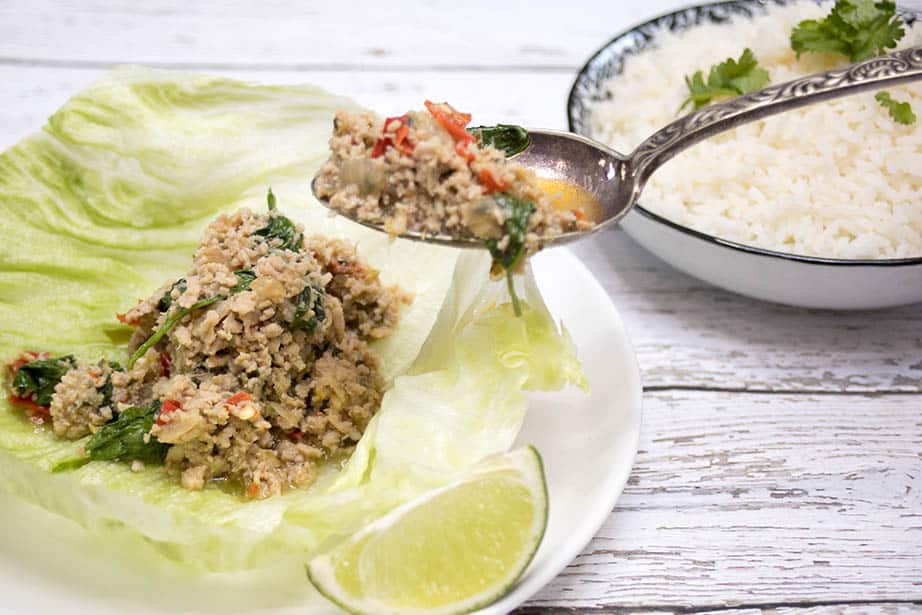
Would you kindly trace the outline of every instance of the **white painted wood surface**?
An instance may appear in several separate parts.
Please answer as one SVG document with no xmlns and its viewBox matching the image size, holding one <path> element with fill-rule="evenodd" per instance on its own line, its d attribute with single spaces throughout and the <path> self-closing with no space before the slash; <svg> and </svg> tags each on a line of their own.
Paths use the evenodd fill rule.
<svg viewBox="0 0 922 615">
<path fill-rule="evenodd" d="M 523 612 L 570 611 L 745 612 L 825 613 L 846 610 L 894 614 L 922 608 L 922 305 L 873 313 L 835 314 L 763 304 L 718 290 L 669 269 L 639 249 L 621 232 L 613 229 L 576 248 L 619 306 L 636 346 L 647 390 L 641 447 L 628 488 L 606 525 L 581 556 L 528 605 Z M 7 147 L 38 127 L 67 98 L 115 64 L 140 62 L 278 83 L 313 82 L 375 108 L 395 111 L 418 106 L 425 97 L 448 99 L 486 123 L 503 120 L 532 126 L 565 127 L 565 99 L 573 76 L 586 57 L 624 27 L 682 4 L 680 0 L 621 2 L 451 2 L 309 3 L 286 0 L 270 2 L 46 2 L 0 1 L 0 147 Z"/>
</svg>

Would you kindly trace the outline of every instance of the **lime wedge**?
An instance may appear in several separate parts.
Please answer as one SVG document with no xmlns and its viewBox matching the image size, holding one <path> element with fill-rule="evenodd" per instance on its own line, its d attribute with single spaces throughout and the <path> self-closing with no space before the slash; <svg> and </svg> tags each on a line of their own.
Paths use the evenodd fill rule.
<svg viewBox="0 0 922 615">
<path fill-rule="evenodd" d="M 308 575 L 319 591 L 338 605 L 354 613 L 401 613 L 453 614 L 467 612 L 490 604 L 505 594 L 524 571 L 535 554 L 546 529 L 548 507 L 546 486 L 541 458 L 533 447 L 528 446 L 485 461 L 460 480 L 420 496 L 375 521 L 332 550 L 313 559 L 308 566 Z"/>
</svg>

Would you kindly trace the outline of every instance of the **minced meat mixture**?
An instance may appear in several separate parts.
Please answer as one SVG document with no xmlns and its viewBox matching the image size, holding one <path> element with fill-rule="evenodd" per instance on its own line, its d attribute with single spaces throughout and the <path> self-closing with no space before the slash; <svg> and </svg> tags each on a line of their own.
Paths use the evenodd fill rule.
<svg viewBox="0 0 922 615">
<path fill-rule="evenodd" d="M 368 342 L 389 335 L 397 322 L 401 305 L 409 300 L 399 289 L 381 284 L 377 272 L 358 258 L 352 246 L 340 240 L 303 236 L 303 229 L 276 213 L 270 192 L 270 215 L 257 215 L 246 209 L 217 218 L 208 228 L 194 256 L 192 269 L 179 280 L 170 281 L 118 319 L 136 328 L 128 349 L 132 356 L 125 368 L 104 362 L 92 364 L 31 353 L 11 364 L 10 400 L 27 406 L 35 419 L 50 420 L 56 436 L 73 439 L 87 436 L 87 459 L 160 461 L 187 489 L 201 489 L 215 478 L 239 483 L 247 496 L 262 498 L 313 482 L 318 461 L 352 450 L 381 403 L 384 384 Z"/>
<path fill-rule="evenodd" d="M 331 156 L 314 180 L 315 195 L 327 201 L 332 209 L 353 218 L 380 226 L 394 236 L 413 231 L 429 235 L 445 235 L 486 240 L 496 261 L 508 269 L 520 266 L 523 256 L 540 248 L 541 238 L 589 228 L 594 225 L 578 212 L 557 210 L 537 184 L 534 174 L 522 166 L 508 160 L 505 152 L 476 138 L 482 131 L 465 129 L 472 116 L 456 111 L 446 103 L 437 104 L 426 101 L 427 111 L 411 111 L 402 116 L 383 119 L 370 112 L 337 112 L 330 142 Z"/>
</svg>

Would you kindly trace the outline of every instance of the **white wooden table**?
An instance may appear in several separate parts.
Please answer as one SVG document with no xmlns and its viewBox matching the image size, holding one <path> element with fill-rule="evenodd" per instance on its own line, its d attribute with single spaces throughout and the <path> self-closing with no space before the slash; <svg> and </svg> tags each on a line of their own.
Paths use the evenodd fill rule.
<svg viewBox="0 0 922 615">
<path fill-rule="evenodd" d="M 639 453 L 629 485 L 605 526 L 578 559 L 523 609 L 523 614 L 554 609 L 582 612 L 751 612 L 776 609 L 791 612 L 922 610 L 922 305 L 874 313 L 828 313 L 767 305 L 726 293 L 673 271 L 642 251 L 617 229 L 575 248 L 618 304 L 635 343 L 645 382 L 645 413 Z M 5 148 L 36 128 L 68 97 L 117 63 L 143 63 L 273 82 L 313 82 L 383 112 L 418 108 L 426 97 L 449 101 L 486 123 L 498 121 L 565 128 L 565 98 L 576 71 L 589 54 L 625 27 L 682 4 L 674 0 L 587 2 L 357 2 L 315 3 L 292 1 L 187 3 L 183 1 L 59 2 L 1 0 L 0 9 L 0 145 Z"/>
</svg>

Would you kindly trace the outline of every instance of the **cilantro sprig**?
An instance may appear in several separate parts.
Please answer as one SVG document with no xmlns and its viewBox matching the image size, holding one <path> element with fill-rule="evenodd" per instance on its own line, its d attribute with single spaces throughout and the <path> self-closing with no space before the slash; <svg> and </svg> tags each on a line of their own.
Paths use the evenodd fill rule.
<svg viewBox="0 0 922 615">
<path fill-rule="evenodd" d="M 790 39 L 792 48 L 799 58 L 802 53 L 810 52 L 819 53 L 835 53 L 843 55 L 853 62 L 864 60 L 880 54 L 889 49 L 895 48 L 897 43 L 905 33 L 903 21 L 896 13 L 895 2 L 888 0 L 838 0 L 831 11 L 823 20 L 804 20 L 792 31 Z"/>
<path fill-rule="evenodd" d="M 720 98 L 733 97 L 761 89 L 769 82 L 769 73 L 764 69 L 758 66 L 758 62 L 752 50 L 747 47 L 736 61 L 730 57 L 725 61 L 711 67 L 706 83 L 702 71 L 697 71 L 691 76 L 686 76 L 685 80 L 690 93 L 679 109 L 680 112 L 690 105 L 696 110 Z"/>
<path fill-rule="evenodd" d="M 874 97 L 880 105 L 887 109 L 892 119 L 898 123 L 905 125 L 910 125 L 916 122 L 917 118 L 911 106 L 908 102 L 901 102 L 892 98 L 889 92 L 885 91 L 880 91 Z"/>
<path fill-rule="evenodd" d="M 823 20 L 804 20 L 791 33 L 791 46 L 798 58 L 804 52 L 841 54 L 853 63 L 874 57 L 896 47 L 897 43 L 905 34 L 904 22 L 896 13 L 895 3 L 890 0 L 837 0 L 829 14 Z M 904 125 L 914 124 L 917 118 L 909 103 L 894 100 L 888 92 L 882 91 L 874 95 L 877 102 L 887 110 L 894 121 Z"/>
<path fill-rule="evenodd" d="M 500 247 L 500 242 L 495 239 L 486 240 L 486 245 L 493 259 L 491 271 L 494 275 L 505 271 L 509 293 L 511 297 L 514 313 L 517 317 L 522 315 L 522 308 L 515 289 L 513 275 L 526 257 L 527 249 L 526 245 L 529 219 L 536 210 L 535 204 L 531 201 L 517 198 L 507 193 L 499 193 L 492 195 L 504 216 L 503 226 L 507 240 L 504 247 Z"/>
</svg>

